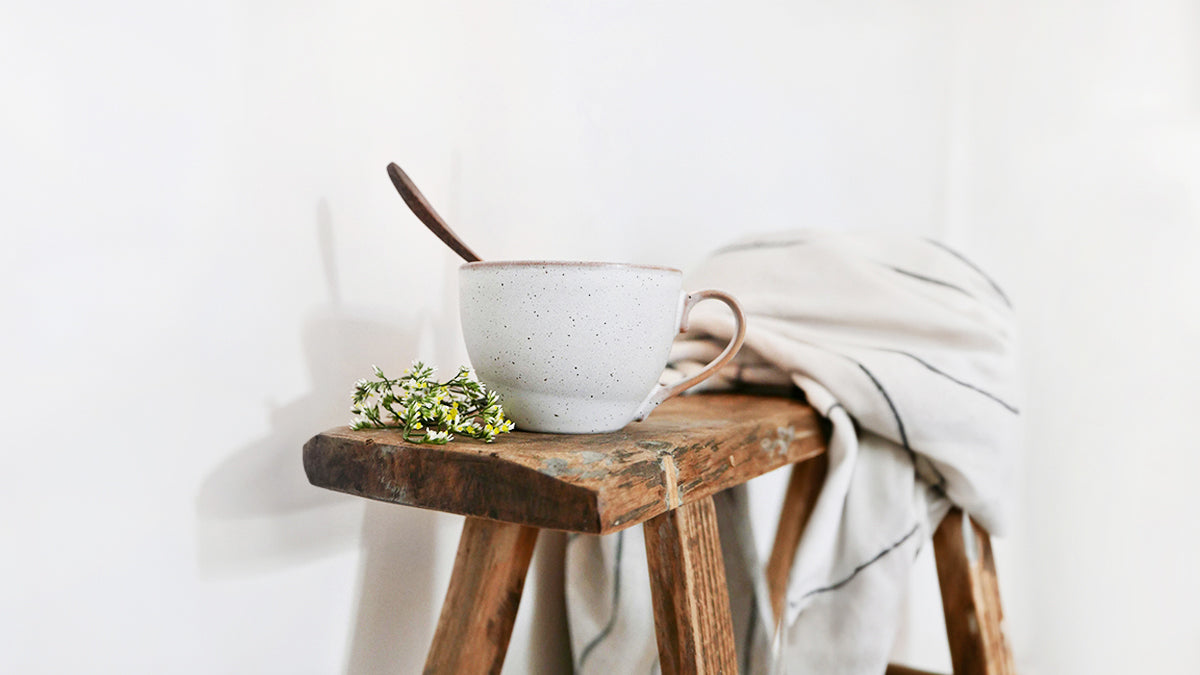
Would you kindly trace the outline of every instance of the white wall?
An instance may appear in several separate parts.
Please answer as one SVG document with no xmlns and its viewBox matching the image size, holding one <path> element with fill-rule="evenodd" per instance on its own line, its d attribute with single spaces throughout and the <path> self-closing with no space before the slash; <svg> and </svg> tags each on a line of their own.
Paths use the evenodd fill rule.
<svg viewBox="0 0 1200 675">
<path fill-rule="evenodd" d="M 0 223 L 0 289 L 3 450 L 0 496 L 0 672 L 414 672 L 420 667 L 453 557 L 458 518 L 356 501 L 307 486 L 298 449 L 312 432 L 345 422 L 349 386 L 375 363 L 397 371 L 417 356 L 449 370 L 465 361 L 454 305 L 456 260 L 404 210 L 382 169 L 397 160 L 483 256 L 606 259 L 686 265 L 740 232 L 787 227 L 878 227 L 949 238 L 991 269 L 1016 299 L 1025 337 L 1028 437 L 1021 523 L 998 550 L 1013 639 L 1025 673 L 1194 673 L 1200 669 L 1197 568 L 1196 445 L 1185 428 L 1200 397 L 1200 273 L 1200 16 L 1189 2 L 847 3 L 609 3 L 223 2 L 197 4 L 122 1 L 106 3 L 7 3 L 0 12 Z M 522 611 L 506 673 L 552 672 L 555 655 L 540 648 L 547 618 Z M 926 606 L 901 653 L 921 664 L 944 662 L 935 607 Z M 542 556 L 529 592 L 549 592 L 554 558 Z"/>
<path fill-rule="evenodd" d="M 949 229 L 1010 285 L 1018 302 L 1024 337 L 1027 447 L 1022 521 L 1004 551 L 1023 588 L 1008 612 L 1033 673 L 1200 673 L 1200 622 L 1194 610 L 1200 595 L 1200 501 L 1196 489 L 1200 463 L 1194 425 L 1200 397 L 1200 4 L 1185 0 L 1156 0 L 1152 2 L 970 4 L 961 29 L 963 73 L 957 101 L 965 120 L 959 135 L 961 191 Z"/>
</svg>

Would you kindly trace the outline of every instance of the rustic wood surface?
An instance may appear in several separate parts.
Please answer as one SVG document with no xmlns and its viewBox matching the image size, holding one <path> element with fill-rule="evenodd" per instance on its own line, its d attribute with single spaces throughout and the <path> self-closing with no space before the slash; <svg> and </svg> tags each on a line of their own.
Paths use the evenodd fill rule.
<svg viewBox="0 0 1200 675">
<path fill-rule="evenodd" d="M 715 507 L 711 496 L 650 519 L 643 527 L 650 578 L 661 671 L 663 675 L 710 674 L 737 675 L 736 655 L 726 578 L 718 533 Z"/>
<path fill-rule="evenodd" d="M 1003 631 L 1003 618 L 996 575 L 988 533 L 965 517 L 960 509 L 955 508 L 945 517 L 933 537 L 934 549 L 948 637 L 955 675 L 1015 675 L 1011 651 Z"/>
<path fill-rule="evenodd" d="M 778 618 L 782 614 L 786 598 L 787 583 L 800 539 L 825 479 L 828 463 L 828 455 L 822 454 L 816 457 L 793 466 L 781 511 L 774 542 L 766 568 L 767 581 L 774 616 Z"/>
<path fill-rule="evenodd" d="M 464 523 L 450 583 L 424 669 L 425 675 L 500 673 L 520 601 L 525 578 L 538 534 L 537 528 L 468 517 Z"/>
<path fill-rule="evenodd" d="M 600 534 L 614 532 L 780 467 L 823 453 L 827 431 L 824 421 L 807 405 L 794 398 L 745 394 L 705 394 L 678 397 L 663 404 L 646 421 L 633 423 L 621 431 L 603 434 L 563 435 L 516 432 L 501 436 L 491 445 L 463 438 L 444 446 L 416 445 L 403 441 L 398 431 L 337 428 L 315 436 L 304 447 L 304 467 L 313 485 L 383 501 L 545 528 Z"/>
</svg>

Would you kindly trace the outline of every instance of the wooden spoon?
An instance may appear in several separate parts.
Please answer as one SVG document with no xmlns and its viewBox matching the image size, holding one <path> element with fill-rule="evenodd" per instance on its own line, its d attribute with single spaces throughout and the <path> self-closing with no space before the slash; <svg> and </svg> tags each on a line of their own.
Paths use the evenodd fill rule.
<svg viewBox="0 0 1200 675">
<path fill-rule="evenodd" d="M 387 168 L 388 174 L 395 187 L 411 210 L 426 226 L 457 254 L 468 262 L 480 261 L 480 257 L 461 240 L 431 206 L 425 197 L 410 179 L 396 163 L 390 163 Z"/>
</svg>

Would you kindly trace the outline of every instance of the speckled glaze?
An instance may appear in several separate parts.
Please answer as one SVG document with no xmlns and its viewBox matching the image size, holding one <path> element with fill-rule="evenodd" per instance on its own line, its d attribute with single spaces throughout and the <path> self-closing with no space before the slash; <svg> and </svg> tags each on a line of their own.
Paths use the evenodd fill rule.
<svg viewBox="0 0 1200 675">
<path fill-rule="evenodd" d="M 682 272 L 670 268 L 600 263 L 529 262 L 473 262 L 460 267 L 460 309 L 464 336 L 471 362 L 480 380 L 499 393 L 506 412 L 521 430 L 559 433 L 590 433 L 616 430 L 643 416 L 675 392 L 656 384 L 665 367 L 673 338 L 680 330 L 687 310 L 698 298 L 681 292 Z M 690 378 L 688 387 L 704 378 Z"/>
</svg>

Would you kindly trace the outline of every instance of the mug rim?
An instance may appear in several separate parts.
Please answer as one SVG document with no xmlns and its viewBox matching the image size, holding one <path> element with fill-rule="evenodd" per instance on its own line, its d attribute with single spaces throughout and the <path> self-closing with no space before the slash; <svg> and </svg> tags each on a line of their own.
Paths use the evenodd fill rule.
<svg viewBox="0 0 1200 675">
<path fill-rule="evenodd" d="M 508 260 L 492 261 L 470 261 L 461 265 L 460 270 L 487 268 L 525 267 L 544 267 L 609 268 L 638 269 L 669 272 L 682 275 L 682 271 L 676 268 L 647 264 L 589 261 L 539 260 Z"/>
</svg>

